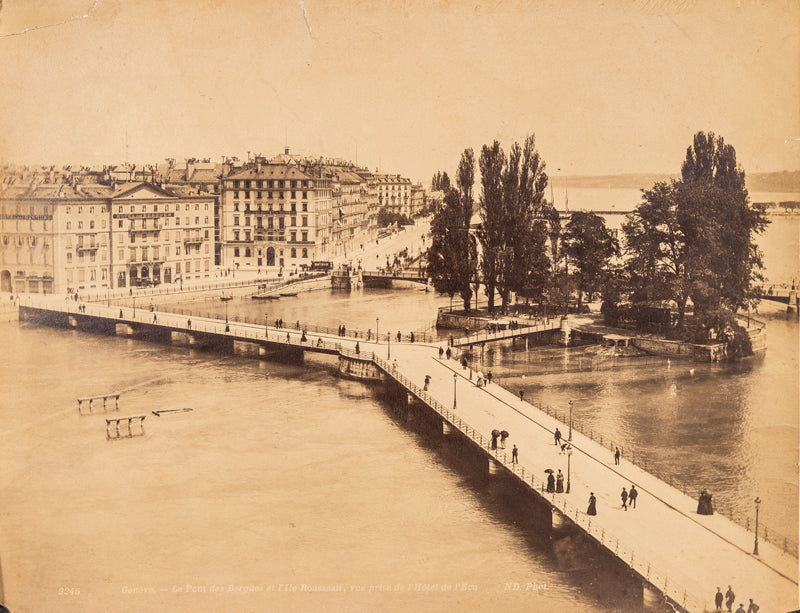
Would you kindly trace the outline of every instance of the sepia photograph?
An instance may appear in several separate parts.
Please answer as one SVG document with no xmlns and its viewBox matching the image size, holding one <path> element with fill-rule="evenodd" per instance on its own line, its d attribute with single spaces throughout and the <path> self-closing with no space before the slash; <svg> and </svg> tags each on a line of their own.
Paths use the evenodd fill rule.
<svg viewBox="0 0 800 613">
<path fill-rule="evenodd" d="M 788 613 L 800 609 L 798 538 L 800 502 L 800 3 L 788 0 L 0 0 L 0 613 L 256 612 L 507 612 Z"/>
</svg>

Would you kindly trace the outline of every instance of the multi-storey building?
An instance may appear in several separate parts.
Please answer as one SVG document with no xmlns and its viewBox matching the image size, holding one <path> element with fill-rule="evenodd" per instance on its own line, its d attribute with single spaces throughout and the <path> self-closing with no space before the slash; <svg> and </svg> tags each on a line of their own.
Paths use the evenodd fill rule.
<svg viewBox="0 0 800 613">
<path fill-rule="evenodd" d="M 327 260 L 331 255 L 332 189 L 331 180 L 322 176 L 319 167 L 302 170 L 292 161 L 281 163 L 266 163 L 260 158 L 254 165 L 224 178 L 222 191 L 221 240 L 222 266 L 250 270 L 273 266 L 292 268 L 310 264 L 314 260 Z"/>
<path fill-rule="evenodd" d="M 389 212 L 400 214 L 408 215 L 411 202 L 411 183 L 410 179 L 404 178 L 399 175 L 377 174 L 373 176 L 378 194 L 378 203 L 381 208 L 386 207 Z"/>
<path fill-rule="evenodd" d="M 107 186 L 60 183 L 9 187 L 0 196 L 0 290 L 16 292 L 64 292 L 70 290 L 111 288 L 165 283 L 209 277 L 213 252 L 213 198 L 208 196 L 178 197 L 153 185 L 141 183 L 125 184 L 117 189 Z"/>
</svg>

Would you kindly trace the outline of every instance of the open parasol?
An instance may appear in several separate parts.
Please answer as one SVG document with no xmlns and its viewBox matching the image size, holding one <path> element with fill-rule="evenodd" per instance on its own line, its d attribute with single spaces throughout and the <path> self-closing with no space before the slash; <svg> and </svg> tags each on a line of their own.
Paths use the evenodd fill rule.
<svg viewBox="0 0 800 613">
<path fill-rule="evenodd" d="M 505 430 L 502 430 L 500 433 L 501 437 L 506 438 L 509 436 L 509 432 Z"/>
<path fill-rule="evenodd" d="M 551 474 L 555 472 L 553 469 L 547 468 L 549 469 L 545 469 L 544 472 L 547 473 Z"/>
<path fill-rule="evenodd" d="M 493 437 L 497 437 L 501 435 L 501 433 L 499 430 L 495 429 L 491 431 L 491 433 Z"/>
</svg>

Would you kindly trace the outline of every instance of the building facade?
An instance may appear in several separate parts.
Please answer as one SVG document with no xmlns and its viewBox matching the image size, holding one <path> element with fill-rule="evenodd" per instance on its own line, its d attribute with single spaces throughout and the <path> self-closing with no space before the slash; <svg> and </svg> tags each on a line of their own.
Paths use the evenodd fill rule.
<svg viewBox="0 0 800 613">
<path fill-rule="evenodd" d="M 126 184 L 117 189 L 108 186 L 61 183 L 7 188 L 0 197 L 0 291 L 47 293 L 160 284 L 210 277 L 213 254 L 213 197 L 178 197 L 153 185 L 142 183 Z"/>
<path fill-rule="evenodd" d="M 328 260 L 331 255 L 332 185 L 330 180 L 311 170 L 306 172 L 292 163 L 266 163 L 259 161 L 251 167 L 225 177 L 223 181 L 220 227 L 222 266 L 233 269 L 256 270 L 271 267 L 287 268 L 292 270 L 316 260 Z"/>
</svg>

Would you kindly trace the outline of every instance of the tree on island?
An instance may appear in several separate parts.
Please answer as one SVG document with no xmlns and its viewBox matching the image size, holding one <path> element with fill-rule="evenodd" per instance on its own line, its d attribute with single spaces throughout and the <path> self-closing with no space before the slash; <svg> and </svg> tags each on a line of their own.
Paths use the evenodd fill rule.
<svg viewBox="0 0 800 613">
<path fill-rule="evenodd" d="M 606 226 L 602 218 L 591 212 L 574 212 L 566 226 L 563 238 L 564 249 L 571 264 L 578 294 L 578 309 L 580 310 L 584 293 L 591 294 L 596 291 L 600 291 L 607 276 L 607 272 L 612 258 L 619 256 L 620 252 L 618 241 Z"/>
<path fill-rule="evenodd" d="M 494 300 L 501 268 L 501 255 L 505 245 L 506 226 L 513 221 L 506 218 L 503 203 L 502 175 L 505 159 L 505 155 L 498 141 L 495 140 L 491 146 L 483 145 L 479 161 L 481 180 L 480 212 L 481 222 L 478 236 L 482 249 L 480 260 L 480 268 L 488 299 L 489 312 L 494 312 Z"/>
<path fill-rule="evenodd" d="M 489 301 L 489 311 L 493 313 L 495 291 L 499 292 L 505 311 L 512 291 L 541 297 L 547 282 L 550 266 L 546 251 L 548 228 L 545 216 L 546 203 L 544 193 L 548 180 L 545 170 L 545 164 L 536 150 L 534 136 L 527 136 L 523 147 L 514 142 L 507 158 L 497 141 L 483 147 L 479 162 L 481 173 L 481 225 L 478 235 L 482 248 L 480 266 Z"/>
<path fill-rule="evenodd" d="M 428 273 L 432 279 L 435 289 L 450 296 L 452 309 L 452 298 L 458 292 L 463 301 L 465 311 L 469 311 L 472 292 L 470 284 L 475 275 L 477 258 L 475 241 L 470 232 L 473 202 L 472 190 L 474 182 L 474 154 L 472 149 L 466 149 L 462 155 L 457 174 L 457 189 L 450 187 L 444 197 L 443 205 L 435 212 L 431 225 L 431 246 L 428 252 Z"/>
<path fill-rule="evenodd" d="M 732 322 L 737 309 L 754 306 L 758 300 L 757 284 L 763 282 L 761 254 L 755 242 L 755 235 L 764 231 L 768 222 L 763 205 L 751 204 L 745 185 L 745 173 L 737 163 L 734 148 L 712 133 L 698 132 L 687 151 L 679 181 L 656 183 L 651 190 L 643 191 L 643 200 L 623 224 L 632 302 L 673 299 L 678 307 L 677 327 L 683 329 L 687 301 L 691 298 L 695 313 L 694 336 L 708 335 L 711 330 L 719 331 L 720 322 Z M 726 323 L 725 328 L 736 327 Z"/>
</svg>

